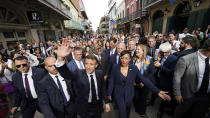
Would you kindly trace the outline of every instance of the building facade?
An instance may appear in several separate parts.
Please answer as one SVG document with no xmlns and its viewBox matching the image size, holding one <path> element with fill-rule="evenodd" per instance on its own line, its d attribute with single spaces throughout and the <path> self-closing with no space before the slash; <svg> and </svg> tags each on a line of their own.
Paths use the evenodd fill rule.
<svg viewBox="0 0 210 118">
<path fill-rule="evenodd" d="M 169 4 L 171 3 L 169 1 L 161 0 L 148 0 L 146 3 L 145 7 L 149 12 L 149 32 L 150 34 L 155 31 L 161 32 L 163 33 L 173 31 L 179 33 L 177 32 L 182 32 L 182 31 L 186 26 L 191 31 L 200 27 L 203 31 L 205 30 L 210 23 L 210 1 L 208 0 L 175 0 L 177 1 L 173 4 Z"/>
<path fill-rule="evenodd" d="M 104 15 L 106 16 L 101 17 L 99 26 L 98 31 L 98 33 L 103 34 L 108 34 L 109 32 L 109 20 L 110 20 L 108 15 Z"/>
<path fill-rule="evenodd" d="M 70 9 L 63 1 L 59 0 L 26 0 L 22 1 L 0 0 L 0 33 L 0 47 L 3 48 L 7 48 L 7 45 L 12 44 L 16 42 L 26 43 L 30 43 L 32 39 L 36 41 L 37 43 L 41 41 L 46 42 L 44 41 L 51 40 L 58 40 L 59 38 L 60 37 L 65 35 L 63 20 L 71 19 L 70 14 Z"/>
<path fill-rule="evenodd" d="M 117 5 L 117 15 L 116 13 L 117 16 L 115 20 L 117 21 L 118 25 L 117 24 L 118 33 L 124 33 L 125 31 L 125 24 L 122 24 L 120 21 L 125 18 L 125 1 L 123 0 L 118 4 L 120 5 Z"/>
<path fill-rule="evenodd" d="M 108 12 L 110 20 L 115 20 L 116 18 L 116 0 L 109 0 L 108 5 Z M 109 32 L 112 33 L 114 32 L 111 26 L 111 22 L 109 22 Z"/>
<path fill-rule="evenodd" d="M 82 18 L 80 9 L 80 5 L 79 3 L 83 1 L 81 0 L 65 0 L 66 4 L 71 8 L 70 11 L 71 20 L 65 20 L 64 22 L 67 34 L 68 35 L 74 35 L 72 34 L 76 35 L 83 34 L 84 32 L 84 26 L 82 24 Z"/>
</svg>

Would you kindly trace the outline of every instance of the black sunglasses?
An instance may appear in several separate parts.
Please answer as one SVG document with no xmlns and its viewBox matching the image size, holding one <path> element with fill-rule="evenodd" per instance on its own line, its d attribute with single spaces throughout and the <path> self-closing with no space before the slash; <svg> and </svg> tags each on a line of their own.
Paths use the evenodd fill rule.
<svg viewBox="0 0 210 118">
<path fill-rule="evenodd" d="M 20 65 L 16 65 L 16 68 L 20 68 L 21 66 L 22 65 L 24 67 L 28 66 L 26 65 L 28 64 L 21 64 Z"/>
</svg>

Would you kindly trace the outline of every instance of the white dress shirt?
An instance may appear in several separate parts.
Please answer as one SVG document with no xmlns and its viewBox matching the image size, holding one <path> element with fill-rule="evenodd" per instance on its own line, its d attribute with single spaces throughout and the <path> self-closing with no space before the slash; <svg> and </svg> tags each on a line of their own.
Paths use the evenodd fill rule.
<svg viewBox="0 0 210 118">
<path fill-rule="evenodd" d="M 74 52 L 72 52 L 72 58 L 75 59 L 74 54 Z"/>
<path fill-rule="evenodd" d="M 135 48 L 131 53 L 132 58 L 133 57 L 135 52 Z"/>
<path fill-rule="evenodd" d="M 57 78 L 54 76 L 58 76 L 58 78 L 60 82 L 64 92 L 65 96 L 68 102 L 70 99 L 70 94 L 68 92 L 66 83 L 63 77 L 58 73 L 57 75 L 54 75 L 50 73 L 49 74 L 53 79 L 59 89 L 59 86 L 57 82 Z"/>
<path fill-rule="evenodd" d="M 40 47 L 41 51 L 44 55 L 46 55 L 45 48 L 46 47 Z"/>
<path fill-rule="evenodd" d="M 91 103 L 92 101 L 91 102 L 92 98 L 91 85 L 91 79 L 90 75 L 93 75 L 93 77 L 95 85 L 96 92 L 97 100 L 99 100 L 98 92 L 98 88 L 97 83 L 95 72 L 92 73 L 94 74 L 87 74 L 89 81 L 89 83 L 90 89 L 88 102 Z M 65 61 L 61 62 L 57 62 L 57 60 L 55 64 L 56 67 L 60 67 L 64 65 L 65 63 Z"/>
<path fill-rule="evenodd" d="M 95 72 L 91 73 L 93 74 L 88 74 L 87 72 L 87 74 L 89 81 L 90 90 L 89 95 L 88 103 L 91 103 L 92 101 L 92 97 L 91 84 L 91 79 L 90 75 L 93 75 L 93 78 L 95 86 L 96 92 L 97 100 L 99 100 L 98 92 L 98 88 L 97 83 Z"/>
<path fill-rule="evenodd" d="M 198 57 L 199 71 L 199 76 L 198 80 L 199 78 L 197 89 L 198 92 L 200 88 L 202 83 L 205 70 L 205 60 L 207 57 L 202 54 L 198 51 Z M 210 80 L 209 78 L 209 82 L 208 91 L 207 90 L 208 94 L 210 91 Z"/>
<path fill-rule="evenodd" d="M 81 60 L 79 61 L 75 59 L 76 64 L 79 69 L 85 69 L 84 66 L 83 62 Z"/>
<path fill-rule="evenodd" d="M 101 62 L 101 55 L 94 54 L 97 58 L 99 62 L 100 64 Z"/>
<path fill-rule="evenodd" d="M 31 67 L 38 66 L 39 62 L 36 56 L 32 54 L 26 52 L 27 54 L 28 55 L 23 55 L 27 57 Z"/>
<path fill-rule="evenodd" d="M 110 50 L 110 56 L 114 54 L 115 54 L 116 48 L 116 47 L 112 50 Z"/>
<path fill-rule="evenodd" d="M 25 74 L 27 74 L 27 76 L 28 80 L 31 93 L 33 98 L 36 99 L 37 98 L 37 94 L 35 90 L 33 78 L 32 80 L 32 68 L 30 67 L 27 73 L 22 73 L 23 83 L 25 90 L 26 92 L 25 81 Z"/>
<path fill-rule="evenodd" d="M 117 59 L 116 60 L 118 65 L 119 61 L 120 56 L 118 55 L 116 57 Z"/>
</svg>

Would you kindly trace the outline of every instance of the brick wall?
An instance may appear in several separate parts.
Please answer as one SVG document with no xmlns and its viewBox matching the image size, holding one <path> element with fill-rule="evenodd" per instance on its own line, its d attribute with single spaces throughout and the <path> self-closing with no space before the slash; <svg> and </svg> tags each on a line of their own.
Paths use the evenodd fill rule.
<svg viewBox="0 0 210 118">
<path fill-rule="evenodd" d="M 126 15 L 127 17 L 128 13 L 130 14 L 136 11 L 137 9 L 137 1 L 139 5 L 139 9 L 140 9 L 140 5 L 141 1 L 140 3 L 141 0 L 125 0 L 125 7 L 126 11 Z M 128 10 L 129 10 L 129 11 L 128 12 Z"/>
<path fill-rule="evenodd" d="M 72 1 L 72 3 L 79 12 L 80 10 L 80 0 L 69 0 L 71 3 Z"/>
</svg>

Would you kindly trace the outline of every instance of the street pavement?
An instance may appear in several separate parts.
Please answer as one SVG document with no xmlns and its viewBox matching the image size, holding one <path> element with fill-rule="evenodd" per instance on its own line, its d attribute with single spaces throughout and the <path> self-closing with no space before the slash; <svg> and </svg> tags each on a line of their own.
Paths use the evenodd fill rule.
<svg viewBox="0 0 210 118">
<path fill-rule="evenodd" d="M 147 108 L 147 112 L 148 118 L 156 118 L 157 111 L 159 107 L 160 99 L 157 99 L 154 105 L 155 106 L 148 106 Z M 114 110 L 111 104 L 111 111 L 107 113 L 103 113 L 102 116 L 102 118 L 118 118 L 118 110 Z M 131 111 L 130 118 L 141 118 L 137 113 L 136 114 L 134 108 L 132 105 Z M 35 117 L 36 118 L 44 118 L 42 114 L 38 112 L 36 112 Z M 172 117 L 165 114 L 164 115 L 162 118 L 172 118 Z M 22 118 L 20 114 L 17 115 L 19 116 L 15 118 Z"/>
</svg>

